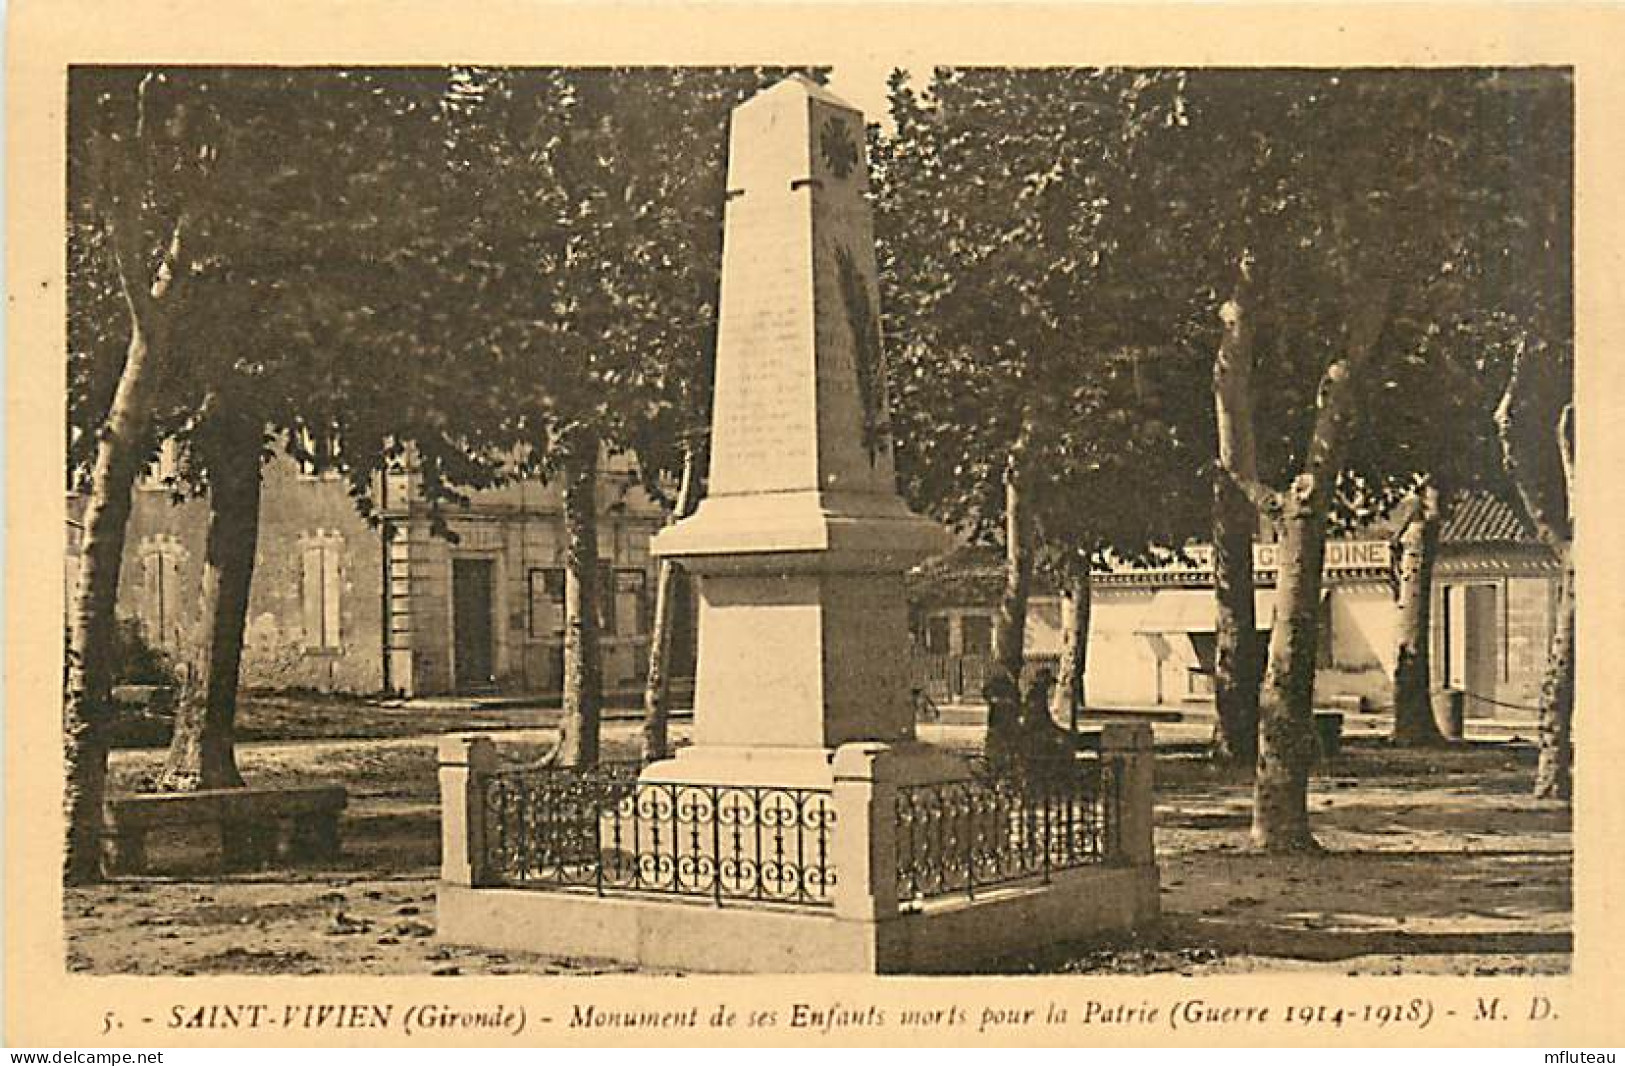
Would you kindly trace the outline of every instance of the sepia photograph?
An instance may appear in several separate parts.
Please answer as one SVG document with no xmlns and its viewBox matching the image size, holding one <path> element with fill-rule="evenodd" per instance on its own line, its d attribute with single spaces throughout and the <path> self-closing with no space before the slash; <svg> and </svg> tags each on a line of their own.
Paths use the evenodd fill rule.
<svg viewBox="0 0 1625 1066">
<path fill-rule="evenodd" d="M 36 705 L 32 835 L 57 864 L 27 875 L 60 949 L 25 962 L 58 982 L 137 977 L 155 998 L 87 1007 L 78 1043 L 384 1038 L 659 1041 L 733 1027 L 725 1004 L 656 991 L 697 975 L 961 976 L 962 1004 L 888 983 L 890 999 L 796 995 L 711 1039 L 1086 1042 L 1107 1022 L 1162 1034 L 1268 1022 L 1309 1041 L 1411 1040 L 1472 1022 L 1481 1043 L 1559 1043 L 1577 952 L 1602 951 L 1615 933 L 1575 920 L 1586 850 L 1579 783 L 1618 737 L 1576 729 L 1578 589 L 1601 588 L 1576 546 L 1577 503 L 1611 474 L 1576 427 L 1612 416 L 1577 385 L 1577 76 L 1574 62 L 1132 62 L 1078 43 L 1070 59 L 991 62 L 876 36 L 859 52 L 773 48 L 772 59 L 513 61 L 295 57 L 153 60 L 162 50 L 68 54 L 46 96 L 57 157 L 55 339 L 27 357 L 60 391 L 30 426 L 41 475 L 10 490 L 60 526 L 61 592 L 28 605 L 61 709 Z M 424 1007 L 412 993 L 315 994 L 306 978 L 505 978 L 500 1008 Z M 1338 993 L 1199 995 L 1208 978 L 1337 980 Z M 172 978 L 268 978 L 266 1003 L 220 1001 Z M 1156 978 L 1154 997 L 1110 992 L 1120 978 Z M 595 1000 L 591 988 L 623 976 L 643 991 Z"/>
</svg>

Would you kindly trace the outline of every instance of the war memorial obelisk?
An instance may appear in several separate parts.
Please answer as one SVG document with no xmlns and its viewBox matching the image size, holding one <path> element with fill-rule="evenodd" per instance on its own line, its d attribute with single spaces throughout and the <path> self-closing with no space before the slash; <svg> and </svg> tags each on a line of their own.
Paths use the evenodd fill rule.
<svg viewBox="0 0 1625 1066">
<path fill-rule="evenodd" d="M 896 490 L 861 113 L 810 80 L 792 76 L 735 109 L 731 130 L 708 493 L 695 515 L 655 537 L 652 550 L 699 576 L 699 639 L 693 746 L 645 773 L 646 778 L 811 787 L 830 783 L 830 755 L 843 742 L 876 741 L 907 747 L 915 734 L 908 685 L 909 648 L 903 575 L 908 568 L 949 545 L 944 529 L 909 511 Z M 910 758 L 953 770 L 922 749 Z"/>
<path fill-rule="evenodd" d="M 699 642 L 692 745 L 644 769 L 632 787 L 610 775 L 503 766 L 492 739 L 471 733 L 441 740 L 442 874 L 437 900 L 438 933 L 444 941 L 559 955 L 611 958 L 657 968 L 733 972 L 934 972 L 1156 919 L 1159 894 L 1151 833 L 1151 743 L 1146 725 L 1106 725 L 1093 771 L 1050 793 L 973 777 L 966 759 L 916 740 L 911 700 L 904 572 L 950 543 L 940 526 L 909 511 L 895 489 L 861 113 L 799 76 L 777 84 L 735 109 L 731 126 L 709 492 L 695 514 L 658 535 L 652 549 L 698 576 Z"/>
</svg>

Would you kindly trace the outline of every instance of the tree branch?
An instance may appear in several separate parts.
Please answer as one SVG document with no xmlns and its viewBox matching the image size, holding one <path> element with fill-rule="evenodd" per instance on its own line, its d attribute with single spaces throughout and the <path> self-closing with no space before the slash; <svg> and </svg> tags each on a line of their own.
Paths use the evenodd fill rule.
<svg viewBox="0 0 1625 1066">
<path fill-rule="evenodd" d="M 1351 309 L 1345 350 L 1323 373 L 1317 392 L 1317 412 L 1308 454 L 1303 470 L 1294 481 L 1290 494 L 1304 501 L 1317 494 L 1330 494 L 1341 470 L 1358 381 L 1374 353 L 1388 319 L 1392 280 L 1388 272 L 1378 269 L 1366 276 L 1375 276 L 1369 285 L 1358 286 L 1350 295 Z"/>
<path fill-rule="evenodd" d="M 1573 402 L 1565 404 L 1559 417 L 1557 435 L 1560 460 L 1563 474 L 1564 494 L 1564 507 L 1572 531 L 1574 502 L 1574 415 Z"/>
<path fill-rule="evenodd" d="M 150 281 L 146 275 L 147 254 L 143 246 L 147 231 L 143 216 L 143 182 L 135 175 L 142 161 L 148 158 L 146 147 L 148 120 L 147 94 L 157 75 L 150 72 L 141 79 L 136 91 L 136 112 L 132 140 L 118 162 L 109 161 L 107 222 L 112 236 L 112 247 L 121 293 L 131 314 L 137 322 L 149 330 L 159 303 L 164 299 L 173 285 L 179 266 L 185 220 L 184 212 L 177 215 L 160 261 Z"/>
<path fill-rule="evenodd" d="M 1282 511 L 1283 502 L 1280 494 L 1258 480 L 1252 389 L 1255 328 L 1253 310 L 1255 284 L 1252 252 L 1244 248 L 1237 257 L 1235 283 L 1230 297 L 1218 311 L 1223 328 L 1211 375 L 1218 439 L 1218 462 L 1221 475 L 1229 479 L 1260 513 L 1274 520 Z"/>
<path fill-rule="evenodd" d="M 1265 484 L 1257 478 L 1241 478 L 1235 472 L 1221 468 L 1220 475 L 1226 478 L 1248 499 L 1261 515 L 1273 521 L 1283 512 L 1285 505 L 1285 497 L 1283 493 Z"/>
<path fill-rule="evenodd" d="M 1519 346 L 1515 352 L 1506 387 L 1493 416 L 1501 448 L 1503 466 L 1541 540 L 1560 555 L 1566 553 L 1571 532 L 1567 511 L 1571 504 L 1566 492 L 1561 514 L 1544 503 L 1547 497 L 1536 483 L 1538 468 L 1530 452 L 1521 417 L 1527 398 L 1527 347 Z M 1572 425 L 1571 405 L 1567 405 L 1559 419 L 1558 440 L 1565 481 L 1571 477 L 1572 447 L 1567 441 Z"/>
</svg>

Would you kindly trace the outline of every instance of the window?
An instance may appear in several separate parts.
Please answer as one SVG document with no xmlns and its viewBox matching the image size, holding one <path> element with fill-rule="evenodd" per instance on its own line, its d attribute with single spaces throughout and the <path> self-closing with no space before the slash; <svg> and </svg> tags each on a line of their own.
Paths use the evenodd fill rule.
<svg viewBox="0 0 1625 1066">
<path fill-rule="evenodd" d="M 1187 668 L 1187 681 L 1186 696 L 1213 696 L 1213 685 L 1216 668 L 1217 648 L 1217 636 L 1216 632 L 1192 631 L 1187 634 L 1197 662 Z"/>
<path fill-rule="evenodd" d="M 564 621 L 564 596 L 565 572 L 561 567 L 529 570 L 529 604 L 527 632 L 532 639 L 556 639 L 562 636 Z"/>
<path fill-rule="evenodd" d="M 1217 632 L 1192 631 L 1187 634 L 1197 661 L 1195 669 L 1210 675 L 1216 671 L 1217 648 Z"/>
<path fill-rule="evenodd" d="M 141 559 L 142 594 L 140 620 L 146 640 L 154 647 L 172 652 L 178 650 L 180 642 L 180 617 L 183 598 L 180 591 L 180 568 L 183 552 L 177 540 L 161 535 L 148 540 L 144 546 Z"/>
<path fill-rule="evenodd" d="M 929 617 L 926 621 L 924 632 L 924 645 L 927 652 L 934 654 L 947 654 L 949 646 L 949 619 L 945 616 L 938 615 Z"/>
<path fill-rule="evenodd" d="M 305 649 L 317 652 L 337 652 L 341 650 L 341 573 L 342 539 L 335 534 L 320 534 L 302 539 L 302 619 Z"/>
<path fill-rule="evenodd" d="M 600 635 L 613 636 L 618 634 L 617 622 L 630 626 L 635 634 L 641 628 L 643 588 L 641 571 L 616 571 L 610 563 L 600 563 L 598 569 L 598 603 Z M 566 571 L 562 568 L 542 568 L 529 571 L 529 602 L 528 635 L 535 639 L 561 639 L 564 632 Z M 624 577 L 628 574 L 636 575 L 638 582 L 635 591 Z"/>
<path fill-rule="evenodd" d="M 619 625 L 615 632 L 619 636 L 635 637 L 646 633 L 646 572 L 636 569 L 620 569 L 615 571 L 613 597 L 614 617 Z"/>
<path fill-rule="evenodd" d="M 962 653 L 966 655 L 990 655 L 993 650 L 993 630 L 992 619 L 985 615 L 970 615 L 962 617 Z"/>
<path fill-rule="evenodd" d="M 615 563 L 621 566 L 633 566 L 641 568 L 647 565 L 649 557 L 649 545 L 652 533 L 651 529 L 645 525 L 622 521 L 615 525 Z"/>
</svg>

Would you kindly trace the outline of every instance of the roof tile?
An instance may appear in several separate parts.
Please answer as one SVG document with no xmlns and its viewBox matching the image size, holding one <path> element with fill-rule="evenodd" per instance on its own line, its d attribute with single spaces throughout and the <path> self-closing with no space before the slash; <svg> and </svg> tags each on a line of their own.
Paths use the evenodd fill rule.
<svg viewBox="0 0 1625 1066">
<path fill-rule="evenodd" d="M 1473 493 L 1459 498 L 1446 514 L 1440 533 L 1441 543 L 1447 545 L 1483 544 L 1539 544 L 1538 538 L 1518 507 L 1488 493 Z"/>
</svg>

